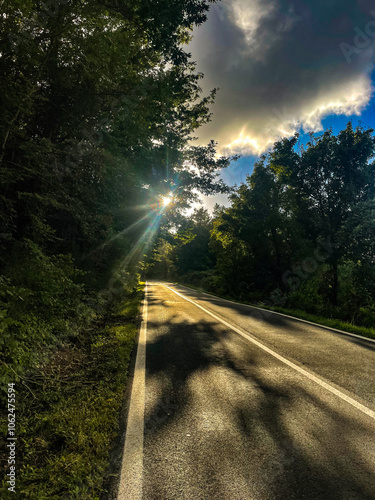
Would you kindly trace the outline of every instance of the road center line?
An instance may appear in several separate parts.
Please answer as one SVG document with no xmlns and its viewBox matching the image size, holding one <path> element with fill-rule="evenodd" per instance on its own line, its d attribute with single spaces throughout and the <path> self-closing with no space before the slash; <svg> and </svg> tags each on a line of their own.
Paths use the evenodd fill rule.
<svg viewBox="0 0 375 500">
<path fill-rule="evenodd" d="M 147 282 L 146 282 L 141 324 L 131 396 L 126 430 L 124 452 L 123 454 L 117 500 L 142 500 L 143 464 L 144 428 L 145 392 L 145 375 L 146 353 L 147 313 L 148 313 L 147 292 Z"/>
<path fill-rule="evenodd" d="M 295 364 L 264 345 L 260 342 L 224 320 L 207 309 L 188 298 L 187 298 L 167 285 L 162 285 L 187 301 L 190 302 L 229 328 L 253 343 L 277 359 L 316 383 L 325 389 L 348 403 L 371 418 L 375 420 L 375 412 L 355 400 L 334 387 L 319 377 L 311 373 Z"/>
</svg>

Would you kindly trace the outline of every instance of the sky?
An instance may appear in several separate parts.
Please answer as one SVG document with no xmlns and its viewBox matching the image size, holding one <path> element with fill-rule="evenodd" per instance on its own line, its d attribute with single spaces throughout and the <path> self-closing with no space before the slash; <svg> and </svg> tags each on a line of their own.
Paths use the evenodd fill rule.
<svg viewBox="0 0 375 500">
<path fill-rule="evenodd" d="M 220 154 L 241 154 L 242 158 L 221 175 L 231 185 L 244 182 L 258 156 L 267 151 L 278 138 L 285 136 L 290 137 L 297 131 L 301 133 L 301 143 L 306 142 L 309 132 L 319 133 L 331 126 L 336 133 L 344 127 L 350 119 L 354 125 L 375 126 L 375 4 L 374 0 L 223 0 L 211 7 L 207 22 L 193 31 L 193 39 L 188 48 L 197 64 L 197 69 L 206 75 L 201 85 L 206 94 L 213 88 L 219 88 L 215 103 L 211 109 L 213 114 L 211 123 L 202 127 L 199 132 L 199 143 L 207 143 L 211 138 L 217 141 Z M 210 209 L 215 202 L 227 204 L 225 196 L 205 199 L 205 205 Z"/>
</svg>

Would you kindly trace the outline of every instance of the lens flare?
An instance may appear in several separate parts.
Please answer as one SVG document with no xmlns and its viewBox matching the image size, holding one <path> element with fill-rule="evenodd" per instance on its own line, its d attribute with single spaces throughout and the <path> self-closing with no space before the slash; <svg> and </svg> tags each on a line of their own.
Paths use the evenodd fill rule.
<svg viewBox="0 0 375 500">
<path fill-rule="evenodd" d="M 172 198 L 170 196 L 166 196 L 162 198 L 163 203 L 164 207 L 166 207 L 172 202 Z"/>
</svg>

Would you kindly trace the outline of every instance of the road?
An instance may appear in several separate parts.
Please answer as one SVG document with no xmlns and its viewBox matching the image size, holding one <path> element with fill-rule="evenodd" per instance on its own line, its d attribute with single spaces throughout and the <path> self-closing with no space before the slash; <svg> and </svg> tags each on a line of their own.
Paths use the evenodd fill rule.
<svg viewBox="0 0 375 500">
<path fill-rule="evenodd" d="M 177 285 L 149 282 L 137 359 L 118 500 L 171 500 L 295 500 L 375 500 L 375 343 L 355 337 L 343 335 L 289 318 L 217 298 Z"/>
</svg>

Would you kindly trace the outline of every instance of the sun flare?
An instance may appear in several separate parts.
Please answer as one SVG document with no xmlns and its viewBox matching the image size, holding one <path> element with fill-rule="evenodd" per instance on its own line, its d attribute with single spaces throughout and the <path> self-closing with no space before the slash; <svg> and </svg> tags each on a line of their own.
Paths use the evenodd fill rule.
<svg viewBox="0 0 375 500">
<path fill-rule="evenodd" d="M 162 198 L 163 203 L 164 207 L 166 207 L 171 203 L 172 199 L 170 196 L 166 196 Z"/>
</svg>

